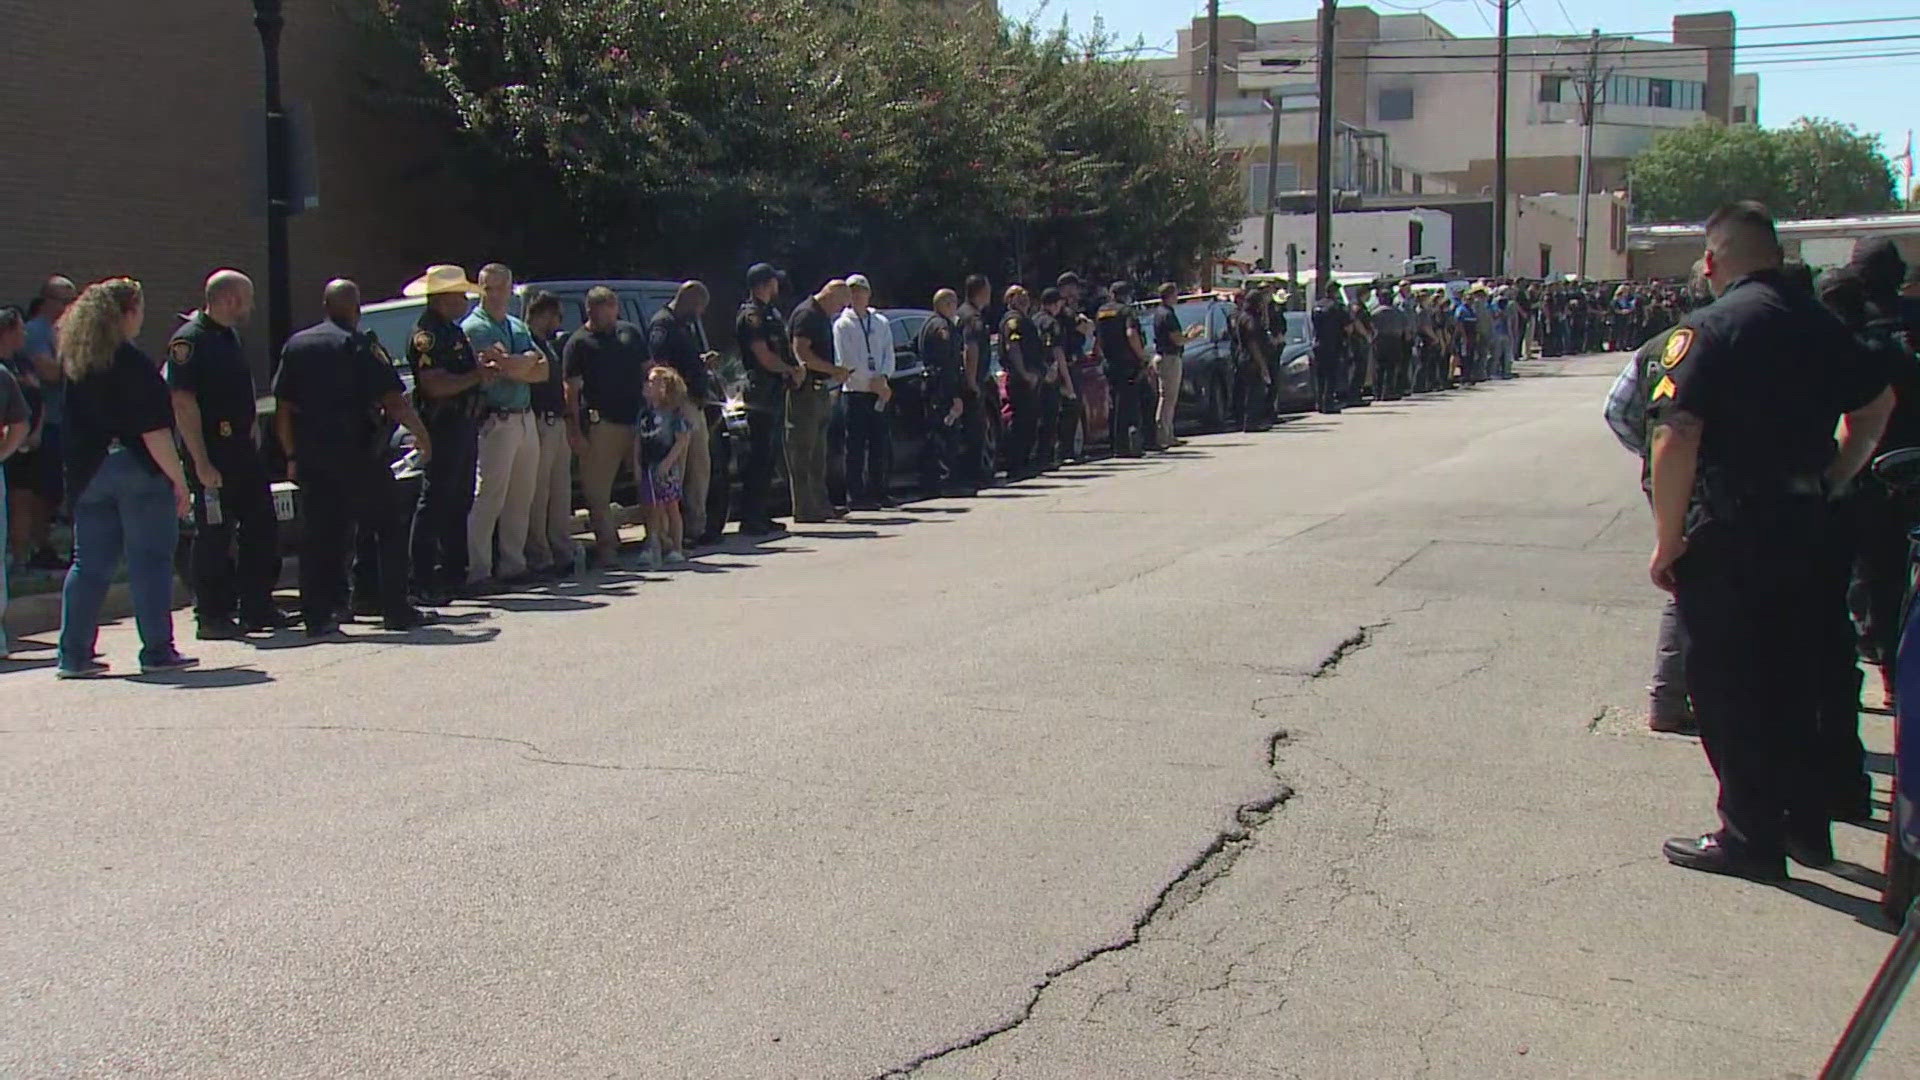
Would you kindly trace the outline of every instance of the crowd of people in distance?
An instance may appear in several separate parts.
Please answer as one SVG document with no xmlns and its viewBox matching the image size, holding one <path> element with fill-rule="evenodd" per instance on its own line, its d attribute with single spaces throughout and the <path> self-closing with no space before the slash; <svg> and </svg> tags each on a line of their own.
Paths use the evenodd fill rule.
<svg viewBox="0 0 1920 1080">
<path fill-rule="evenodd" d="M 176 563 L 192 588 L 197 639 L 242 640 L 295 626 L 322 640 L 360 619 L 403 632 L 438 621 L 431 607 L 602 570 L 676 567 L 719 541 L 730 519 L 752 541 L 780 534 L 773 481 L 782 470 L 792 521 L 812 524 L 897 504 L 889 427 L 897 342 L 865 276 L 852 273 L 790 300 L 787 277 L 767 263 L 753 265 L 732 327 L 744 379 L 726 379 L 722 354 L 707 343 L 708 288 L 690 280 L 642 327 L 624 321 L 619 295 L 602 285 L 585 294 L 585 324 L 563 334 L 559 298 L 516 290 L 512 270 L 493 262 L 470 279 L 460 266 L 435 265 L 405 290 L 424 304 L 406 342 L 382 342 L 361 327 L 361 291 L 349 280 L 328 283 L 321 320 L 284 343 L 265 412 L 239 332 L 254 308 L 253 281 L 235 269 L 211 274 L 199 309 L 171 321 L 164 349 L 142 350 L 146 298 L 138 281 L 48 279 L 26 311 L 0 308 L 0 457 L 6 458 L 8 563 L 64 574 L 57 674 L 82 679 L 108 672 L 94 649 L 101 604 L 124 559 L 147 673 L 192 665 L 174 645 L 170 600 Z M 933 422 L 917 465 L 917 495 L 962 497 L 1060 467 L 1071 458 L 1065 434 L 1087 418 L 1071 370 L 1092 361 L 1108 386 L 1111 453 L 1134 456 L 1172 449 L 1183 352 L 1206 328 L 1182 323 L 1177 304 L 1192 293 L 1169 283 L 1139 304 L 1129 283 L 1089 288 L 1071 271 L 1034 293 L 1018 283 L 996 293 L 983 274 L 931 296 L 931 314 L 912 341 Z M 1258 431 L 1280 419 L 1275 387 L 1292 320 L 1311 320 L 1314 406 L 1326 411 L 1513 376 L 1514 360 L 1588 344 L 1584 286 L 1495 279 L 1451 284 L 1390 282 L 1329 291 L 1310 306 L 1269 284 L 1211 297 L 1233 301 L 1234 423 Z M 270 467 L 297 485 L 302 521 L 297 615 L 274 599 L 281 561 Z M 1606 294 L 1622 309 L 1618 342 L 1657 330 L 1686 294 L 1663 285 L 1623 285 Z M 636 554 L 623 551 L 613 494 L 621 474 L 630 475 L 644 538 Z M 828 423 L 844 417 L 845 498 L 827 488 Z M 403 508 L 393 462 L 403 451 L 420 475 L 417 501 Z M 574 537 L 575 474 L 590 536 Z M 71 522 L 71 558 L 56 551 L 55 522 Z"/>
</svg>

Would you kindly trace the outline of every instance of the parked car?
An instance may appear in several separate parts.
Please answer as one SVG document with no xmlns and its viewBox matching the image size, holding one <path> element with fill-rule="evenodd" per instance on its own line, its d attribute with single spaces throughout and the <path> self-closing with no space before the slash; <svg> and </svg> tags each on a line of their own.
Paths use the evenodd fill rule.
<svg viewBox="0 0 1920 1080">
<path fill-rule="evenodd" d="M 1219 432 L 1227 427 L 1231 419 L 1235 364 L 1231 325 L 1235 305 L 1230 294 L 1216 293 L 1181 297 L 1175 308 L 1183 327 L 1202 324 L 1207 332 L 1184 346 L 1181 394 L 1176 413 L 1176 431 Z M 1278 411 L 1284 414 L 1310 411 L 1314 405 L 1310 360 L 1312 345 L 1310 320 L 1305 312 L 1288 312 L 1286 342 L 1280 358 Z M 1150 316 L 1150 307 L 1142 305 L 1143 319 Z"/>
</svg>

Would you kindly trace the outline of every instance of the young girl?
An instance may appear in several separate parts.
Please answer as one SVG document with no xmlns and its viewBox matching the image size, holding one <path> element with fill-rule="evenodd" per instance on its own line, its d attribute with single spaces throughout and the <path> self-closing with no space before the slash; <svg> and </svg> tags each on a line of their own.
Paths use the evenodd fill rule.
<svg viewBox="0 0 1920 1080">
<path fill-rule="evenodd" d="M 635 470 L 641 503 L 647 510 L 647 540 L 643 562 L 650 568 L 684 562 L 681 507 L 683 471 L 693 428 L 688 416 L 686 382 L 671 368 L 663 365 L 652 368 L 643 391 L 648 408 L 641 413 L 637 429 L 637 458 Z"/>
</svg>

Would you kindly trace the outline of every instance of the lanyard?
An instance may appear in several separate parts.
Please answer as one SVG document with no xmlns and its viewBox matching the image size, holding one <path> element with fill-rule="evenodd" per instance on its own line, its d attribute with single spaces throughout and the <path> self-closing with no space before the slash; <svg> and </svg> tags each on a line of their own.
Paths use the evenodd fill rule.
<svg viewBox="0 0 1920 1080">
<path fill-rule="evenodd" d="M 872 310 L 870 309 L 858 318 L 862 329 L 863 343 L 867 357 L 867 364 L 870 374 L 875 367 L 875 356 L 872 348 L 871 327 Z"/>
</svg>

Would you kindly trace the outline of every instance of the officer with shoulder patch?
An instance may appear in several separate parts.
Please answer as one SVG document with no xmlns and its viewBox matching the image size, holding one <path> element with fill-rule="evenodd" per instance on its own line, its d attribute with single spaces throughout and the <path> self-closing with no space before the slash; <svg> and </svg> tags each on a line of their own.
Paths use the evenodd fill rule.
<svg viewBox="0 0 1920 1080">
<path fill-rule="evenodd" d="M 767 502 L 782 440 L 788 390 L 802 385 L 806 372 L 794 361 L 786 330 L 786 317 L 773 305 L 780 288 L 780 273 L 769 263 L 757 263 L 748 272 L 749 297 L 740 306 L 735 325 L 736 339 L 747 376 L 745 395 L 748 430 L 748 453 L 742 469 L 741 505 L 738 512 L 742 535 L 761 538 L 784 531 L 767 512 Z"/>
<path fill-rule="evenodd" d="M 963 453 L 962 479 L 982 486 L 994 484 L 1000 417 L 1000 401 L 992 370 L 992 332 L 986 317 L 991 291 L 990 279 L 980 274 L 972 274 L 965 280 L 963 298 L 955 316 L 962 346 L 962 357 L 968 403 L 968 414 L 964 421 L 966 438 Z"/>
<path fill-rule="evenodd" d="M 217 270 L 205 281 L 204 306 L 188 318 L 169 341 L 167 373 L 177 430 L 186 447 L 197 484 L 194 502 L 195 533 L 191 562 L 199 640 L 231 639 L 288 625 L 271 598 L 279 573 L 276 518 L 266 467 L 253 438 L 256 409 L 255 383 L 236 330 L 251 313 L 254 289 L 251 280 L 237 270 Z"/>
<path fill-rule="evenodd" d="M 1311 316 L 1314 339 L 1311 366 L 1319 411 L 1326 414 L 1340 413 L 1347 390 L 1347 351 L 1351 328 L 1351 319 L 1341 286 L 1336 282 L 1330 282 L 1326 289 L 1325 297 L 1314 306 Z"/>
<path fill-rule="evenodd" d="M 353 281 L 338 279 L 327 284 L 323 298 L 326 320 L 294 334 L 286 343 L 274 383 L 276 435 L 285 454 L 290 476 L 300 485 L 305 520 L 300 558 L 301 607 L 309 638 L 330 637 L 340 626 L 349 540 L 356 530 L 371 540 L 379 562 L 380 614 L 387 630 L 402 631 L 436 622 L 436 616 L 413 609 L 406 595 L 408 538 L 387 456 L 389 430 L 396 421 L 412 433 L 420 457 L 432 461 L 432 438 L 406 396 L 390 356 L 373 335 L 359 330 L 360 291 Z"/>
<path fill-rule="evenodd" d="M 920 470 L 922 492 L 928 497 L 973 494 L 973 489 L 943 486 L 954 477 L 961 422 L 965 414 L 965 377 L 959 331 L 953 317 L 958 307 L 958 295 L 951 289 L 941 288 L 932 297 L 933 314 L 922 326 L 917 337 L 917 352 L 926 371 L 925 399 L 928 412 L 928 434 L 921 449 Z"/>
<path fill-rule="evenodd" d="M 471 308 L 469 297 L 480 290 L 457 265 L 436 265 L 405 288 L 405 296 L 426 297 L 427 304 L 408 343 L 406 356 L 415 381 L 415 404 L 431 437 L 434 453 L 427 465 L 411 530 L 411 572 L 416 593 L 430 603 L 465 590 L 468 571 L 468 521 L 474 499 L 477 475 L 479 421 L 486 408 L 481 386 L 496 378 L 497 368 L 478 359 L 460 323 Z"/>
<path fill-rule="evenodd" d="M 1147 359 L 1144 341 L 1128 304 L 1131 298 L 1131 286 L 1125 282 L 1114 282 L 1110 288 L 1108 297 L 1095 311 L 1095 331 L 1112 393 L 1111 444 L 1117 456 L 1137 457 L 1142 455 L 1143 444 L 1157 442 L 1153 429 L 1156 419 L 1147 415 L 1143 383 Z"/>
<path fill-rule="evenodd" d="M 1023 285 L 1012 284 L 1003 295 L 1006 309 L 1000 325 L 1002 365 L 1007 374 L 1006 387 L 1012 412 L 1006 456 L 1009 480 L 1028 479 L 1036 473 L 1035 463 L 1036 439 L 1041 403 L 1040 387 L 1045 362 L 1038 328 L 1028 314 L 1032 300 Z"/>
<path fill-rule="evenodd" d="M 1706 223 L 1705 274 L 1720 299 L 1674 329 L 1661 353 L 1662 374 L 1650 392 L 1652 500 L 1657 534 L 1649 572 L 1655 585 L 1675 595 L 1689 643 L 1685 671 L 1705 750 L 1720 783 L 1718 831 L 1666 841 L 1664 857 L 1683 868 L 1775 881 L 1786 879 L 1785 858 L 1820 868 L 1833 862 L 1827 793 L 1809 778 L 1821 773 L 1820 699 L 1828 666 L 1826 615 L 1838 598 L 1826 566 L 1834 523 L 1828 492 L 1851 481 L 1870 457 L 1895 404 L 1887 372 L 1815 298 L 1786 284 L 1776 229 L 1765 208 L 1747 201 L 1723 208 Z"/>
</svg>

